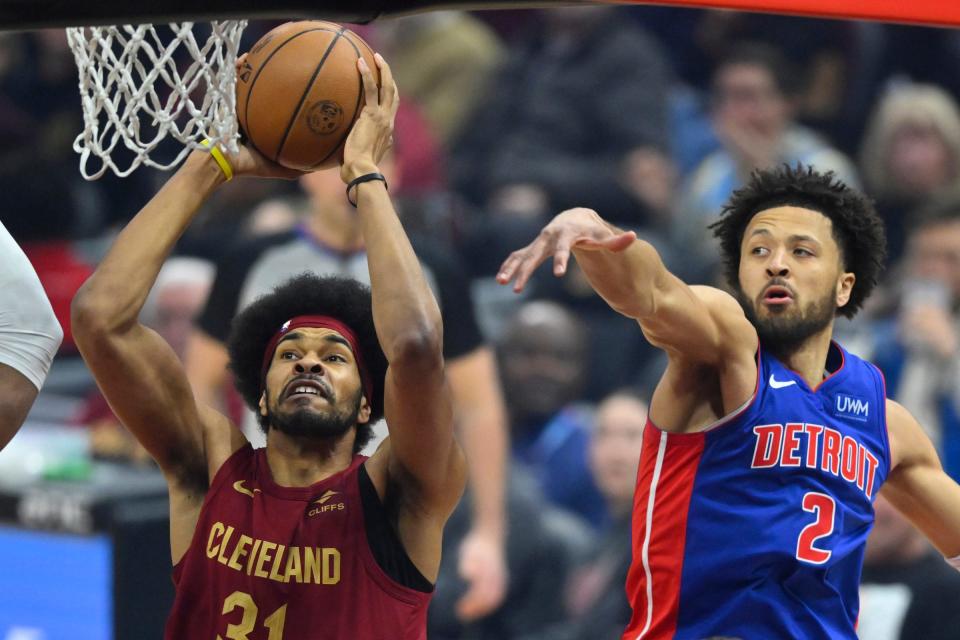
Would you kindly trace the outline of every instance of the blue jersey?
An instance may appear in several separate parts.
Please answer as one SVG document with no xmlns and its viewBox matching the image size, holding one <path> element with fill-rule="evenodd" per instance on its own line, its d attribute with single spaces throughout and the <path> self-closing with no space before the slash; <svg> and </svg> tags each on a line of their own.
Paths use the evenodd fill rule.
<svg viewBox="0 0 960 640">
<path fill-rule="evenodd" d="M 873 502 L 890 469 L 883 377 L 876 368 L 832 343 L 828 360 L 834 372 L 812 390 L 802 378 L 761 349 L 759 356 L 756 392 L 742 408 L 698 434 L 670 434 L 647 422 L 633 509 L 633 560 L 626 587 L 634 614 L 623 640 L 701 639 L 716 635 L 750 639 L 854 639 L 864 544 L 873 521 Z"/>
</svg>

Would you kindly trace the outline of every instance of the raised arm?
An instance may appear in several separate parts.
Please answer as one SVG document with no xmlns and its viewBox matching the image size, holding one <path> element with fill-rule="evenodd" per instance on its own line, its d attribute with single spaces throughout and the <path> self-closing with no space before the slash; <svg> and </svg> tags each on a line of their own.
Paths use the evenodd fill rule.
<svg viewBox="0 0 960 640">
<path fill-rule="evenodd" d="M 463 490 L 466 464 L 453 435 L 453 417 L 442 353 L 442 324 L 439 308 L 382 181 L 376 180 L 360 183 L 351 193 L 356 202 L 368 255 L 374 320 L 377 335 L 389 363 L 385 392 L 385 417 L 391 437 L 385 449 L 387 482 L 401 488 L 400 535 L 415 562 L 430 554 L 420 554 L 416 548 L 425 540 L 420 528 L 424 520 L 432 521 L 437 535 Z M 378 55 L 382 86 L 379 92 L 372 74 L 361 59 L 360 68 L 364 80 L 366 104 L 346 143 L 341 174 L 346 184 L 361 176 L 378 172 L 377 164 L 389 146 L 399 97 L 388 66 Z M 429 574 L 435 568 L 418 562 Z"/>
<path fill-rule="evenodd" d="M 30 262 L 2 224 L 0 224 L 0 450 L 14 437 L 27 415 L 45 379 L 54 356 L 63 338 L 63 333 L 39 280 Z"/>
<path fill-rule="evenodd" d="M 673 361 L 689 362 L 696 365 L 718 366 L 732 356 L 741 359 L 752 359 L 758 343 L 756 332 L 732 296 L 711 287 L 689 286 L 667 270 L 653 246 L 637 238 L 634 232 L 625 232 L 606 222 L 595 211 L 579 208 L 565 211 L 554 218 L 530 245 L 512 253 L 504 263 L 497 277 L 501 285 L 515 280 L 514 290 L 521 291 L 537 267 L 552 256 L 554 275 L 561 276 L 565 273 L 572 252 L 594 289 L 615 310 L 638 321 L 648 340 L 666 351 Z"/>
<path fill-rule="evenodd" d="M 944 472 L 933 445 L 915 418 L 902 405 L 887 399 L 887 420 L 892 460 L 891 465 L 892 469 L 882 489 L 884 496 L 922 532 L 944 556 L 954 560 L 954 565 L 960 571 L 960 486 Z"/>
<path fill-rule="evenodd" d="M 210 154 L 200 150 L 191 154 L 181 168 L 126 226 L 96 270 L 75 297 L 72 308 L 73 331 L 81 353 L 118 418 L 148 450 L 172 482 L 195 489 L 204 488 L 209 477 L 241 442 L 241 436 L 220 414 L 197 405 L 182 366 L 172 349 L 158 334 L 141 324 L 137 318 L 164 261 L 200 206 L 226 178 Z M 287 171 L 274 167 L 249 150 L 244 149 L 230 161 L 236 174 L 287 175 Z M 210 439 L 215 431 L 225 437 Z"/>
<path fill-rule="evenodd" d="M 72 307 L 73 332 L 82 355 L 115 414 L 148 451 L 171 480 L 204 487 L 207 479 L 207 465 L 201 412 L 195 402 L 181 364 L 171 347 L 155 332 L 139 322 L 139 314 L 162 266 L 175 244 L 202 204 L 224 179 L 221 170 L 207 153 L 193 153 L 177 172 L 123 230 L 97 269 L 76 295 Z"/>
</svg>

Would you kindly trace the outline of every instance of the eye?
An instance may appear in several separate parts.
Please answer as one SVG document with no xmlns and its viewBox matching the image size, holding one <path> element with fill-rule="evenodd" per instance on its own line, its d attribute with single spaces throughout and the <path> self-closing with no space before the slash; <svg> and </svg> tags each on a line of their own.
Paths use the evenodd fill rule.
<svg viewBox="0 0 960 640">
<path fill-rule="evenodd" d="M 341 355 L 337 354 L 331 354 L 325 359 L 328 361 L 338 362 L 345 363 L 347 362 L 346 358 Z"/>
<path fill-rule="evenodd" d="M 280 359 L 288 360 L 297 359 L 297 354 L 293 351 L 283 351 L 280 356 Z"/>
<path fill-rule="evenodd" d="M 751 249 L 751 255 L 764 256 L 768 254 L 769 252 L 767 248 L 760 246 L 758 246 Z"/>
<path fill-rule="evenodd" d="M 794 249 L 794 254 L 799 256 L 806 257 L 810 257 L 814 255 L 813 251 L 800 247 Z"/>
</svg>

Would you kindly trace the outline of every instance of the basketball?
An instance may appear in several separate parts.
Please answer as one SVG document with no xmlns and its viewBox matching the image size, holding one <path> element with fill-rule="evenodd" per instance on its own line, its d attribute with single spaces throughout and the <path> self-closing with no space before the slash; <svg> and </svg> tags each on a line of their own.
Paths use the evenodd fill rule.
<svg viewBox="0 0 960 640">
<path fill-rule="evenodd" d="M 251 49 L 238 68 L 236 88 L 236 106 L 239 126 L 256 149 L 266 157 L 288 168 L 307 171 L 333 167 L 341 162 L 344 143 L 364 104 L 363 83 L 356 62 L 361 55 L 380 80 L 373 51 L 363 39 L 341 25 L 322 21 L 303 21 L 283 24 L 263 36 Z"/>
</svg>

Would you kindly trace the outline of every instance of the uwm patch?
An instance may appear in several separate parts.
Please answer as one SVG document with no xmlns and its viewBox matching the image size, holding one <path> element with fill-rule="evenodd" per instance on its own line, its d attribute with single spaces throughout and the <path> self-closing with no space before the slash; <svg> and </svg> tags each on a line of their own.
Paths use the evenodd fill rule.
<svg viewBox="0 0 960 640">
<path fill-rule="evenodd" d="M 837 416 L 850 418 L 861 421 L 867 421 L 869 418 L 870 407 L 869 402 L 863 399 L 843 394 L 839 394 L 835 397 L 834 406 L 834 412 Z"/>
</svg>

